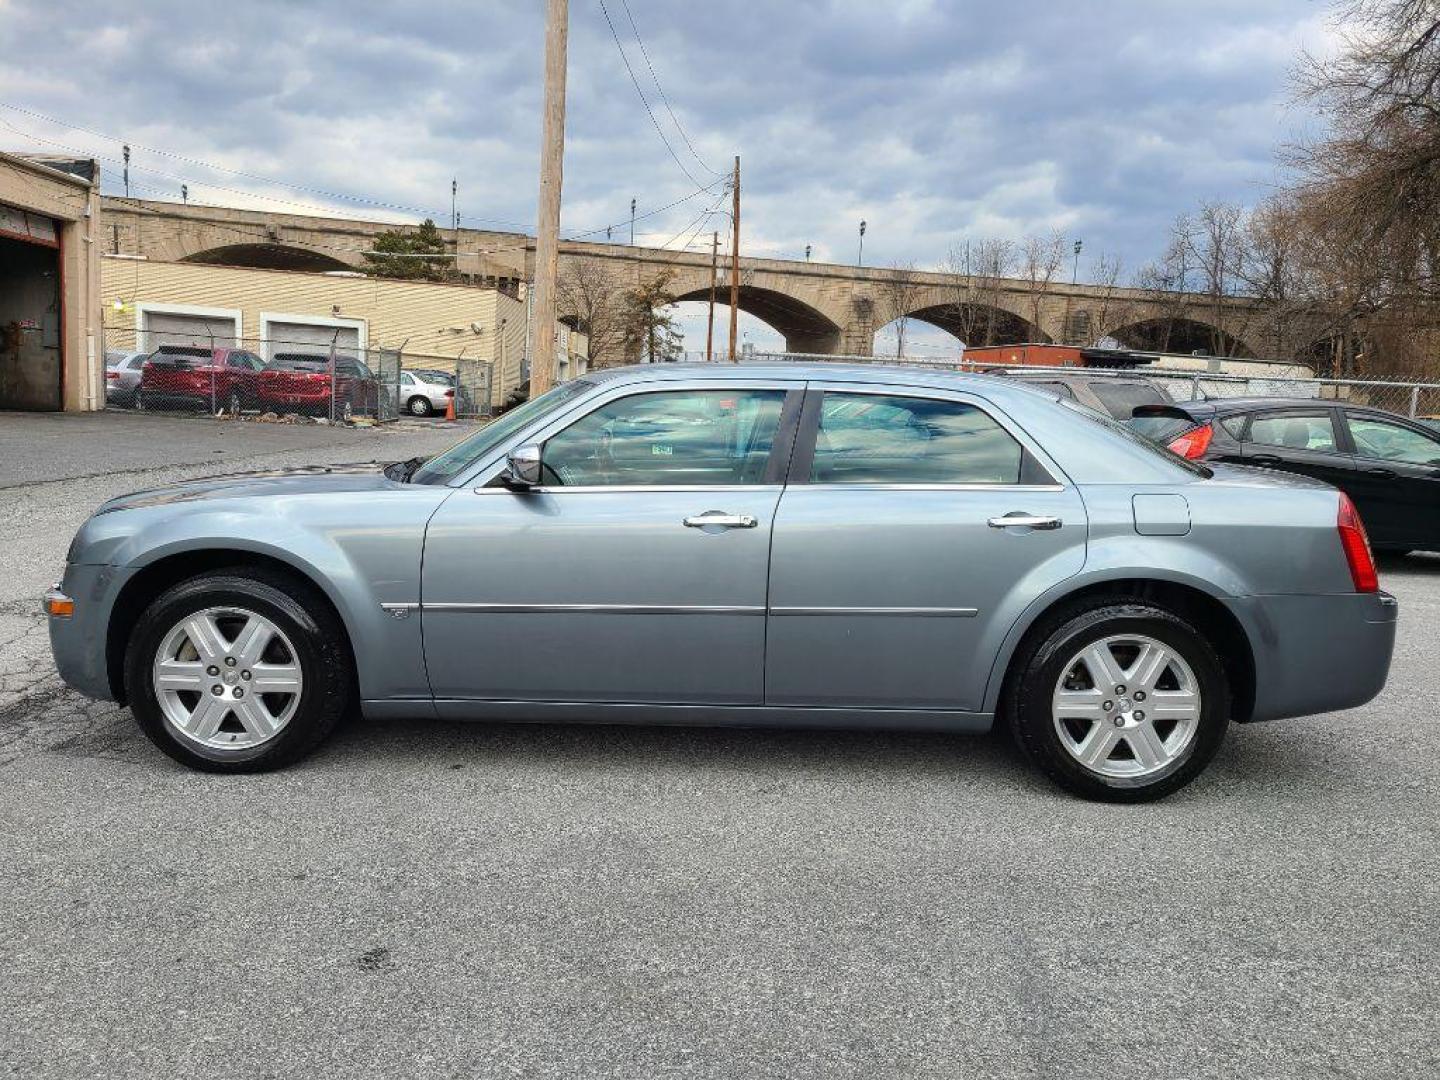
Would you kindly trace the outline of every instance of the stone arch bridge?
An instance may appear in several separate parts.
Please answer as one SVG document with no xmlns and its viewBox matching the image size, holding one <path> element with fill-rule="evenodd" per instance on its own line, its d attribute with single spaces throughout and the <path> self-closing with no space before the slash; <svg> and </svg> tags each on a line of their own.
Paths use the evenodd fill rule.
<svg viewBox="0 0 1440 1080">
<path fill-rule="evenodd" d="M 1283 352 L 1260 338 L 1258 306 L 1242 298 L 1222 299 L 1053 282 L 1041 289 L 1019 278 L 981 283 L 951 274 L 742 256 L 739 307 L 783 334 L 788 352 L 870 356 L 875 332 L 900 316 L 935 325 L 973 346 L 1031 341 L 1089 344 L 1108 336 L 1131 348 L 1253 356 Z M 359 270 L 377 234 L 402 226 L 392 223 L 108 197 L 103 200 L 101 235 L 107 251 L 162 260 L 319 271 Z M 668 270 L 670 291 L 681 301 L 704 300 L 709 296 L 711 273 L 708 253 L 568 241 L 561 243 L 561 275 L 599 273 L 626 285 L 649 281 Z M 475 282 L 513 288 L 532 275 L 535 240 L 523 234 L 464 228 L 441 231 L 455 250 L 458 272 Z M 729 303 L 729 264 L 722 265 L 717 302 Z"/>
</svg>

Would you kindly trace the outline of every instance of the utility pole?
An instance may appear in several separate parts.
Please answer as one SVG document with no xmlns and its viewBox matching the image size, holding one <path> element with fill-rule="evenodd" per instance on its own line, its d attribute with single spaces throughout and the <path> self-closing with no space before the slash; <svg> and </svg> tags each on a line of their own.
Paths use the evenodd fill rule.
<svg viewBox="0 0 1440 1080">
<path fill-rule="evenodd" d="M 557 311 L 558 253 L 563 167 L 568 21 L 568 0 L 548 0 L 545 45 L 545 87 L 542 132 L 537 244 L 535 269 L 534 352 L 531 363 L 530 392 L 532 399 L 548 391 L 554 383 L 556 373 L 555 352 L 555 327 Z"/>
<path fill-rule="evenodd" d="M 729 344 L 731 363 L 738 363 L 738 328 L 740 272 L 739 265 L 740 230 L 741 226 L 740 181 L 740 156 L 736 155 L 734 161 L 733 189 L 731 278 L 730 299 Z"/>
<path fill-rule="evenodd" d="M 713 357 L 714 318 L 718 275 L 718 229 L 712 233 L 712 252 L 707 334 L 706 363 L 711 362 Z"/>
</svg>

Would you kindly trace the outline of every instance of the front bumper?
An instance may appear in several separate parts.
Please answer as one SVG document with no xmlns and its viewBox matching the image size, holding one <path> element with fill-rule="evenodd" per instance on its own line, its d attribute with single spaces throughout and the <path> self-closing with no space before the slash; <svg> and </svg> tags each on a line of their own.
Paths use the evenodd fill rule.
<svg viewBox="0 0 1440 1080">
<path fill-rule="evenodd" d="M 58 672 L 65 683 L 87 696 L 104 700 L 116 700 L 120 688 L 112 686 L 107 653 L 108 629 L 117 596 L 134 571 L 124 567 L 101 565 L 68 564 L 58 591 L 75 602 L 69 617 L 48 617 L 48 625 L 52 651 Z"/>
<path fill-rule="evenodd" d="M 1236 598 L 1225 602 L 1247 632 L 1254 652 L 1256 691 L 1253 711 L 1248 719 L 1257 721 L 1315 714 L 1357 707 L 1370 701 L 1383 689 L 1388 675 L 1397 628 L 1398 602 L 1389 593 L 1309 595 L 1277 595 Z"/>
</svg>

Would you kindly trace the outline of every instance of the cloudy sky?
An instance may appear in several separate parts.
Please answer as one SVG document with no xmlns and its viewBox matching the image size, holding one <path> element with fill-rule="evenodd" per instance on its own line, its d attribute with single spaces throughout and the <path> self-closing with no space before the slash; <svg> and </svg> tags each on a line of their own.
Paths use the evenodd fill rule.
<svg viewBox="0 0 1440 1080">
<path fill-rule="evenodd" d="M 629 199 L 638 199 L 637 240 L 701 247 L 725 218 L 704 216 L 716 197 L 702 192 L 739 152 L 744 160 L 744 252 L 853 262 L 860 219 L 866 220 L 865 263 L 939 265 L 956 241 L 1057 230 L 1084 241 L 1081 278 L 1104 251 L 1121 257 L 1130 272 L 1156 253 L 1169 220 L 1204 199 L 1256 201 L 1278 181 L 1275 150 L 1312 122 L 1287 103 L 1287 73 L 1300 49 L 1326 50 L 1331 36 L 1323 0 L 865 0 L 605 0 L 609 16 L 674 155 L 668 152 L 630 80 L 599 0 L 572 0 L 563 232 L 628 231 Z M 289 3 L 194 0 L 0 0 L 0 148 L 79 149 L 108 160 L 107 188 L 118 189 L 119 142 L 132 144 L 132 190 L 143 197 L 176 198 L 184 181 L 193 200 L 306 212 L 329 207 L 403 220 L 420 211 L 448 221 L 451 177 L 458 177 L 462 224 L 533 230 L 538 153 L 543 0 Z M 746 328 L 762 347 L 775 340 L 760 323 Z M 683 134 L 656 92 L 652 64 Z"/>
</svg>

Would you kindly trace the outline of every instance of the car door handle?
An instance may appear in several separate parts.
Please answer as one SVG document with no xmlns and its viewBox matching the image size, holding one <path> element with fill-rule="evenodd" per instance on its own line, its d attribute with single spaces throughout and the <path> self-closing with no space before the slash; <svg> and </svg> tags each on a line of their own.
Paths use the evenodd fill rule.
<svg viewBox="0 0 1440 1080">
<path fill-rule="evenodd" d="M 708 527 L 750 529 L 758 527 L 758 518 L 747 514 L 730 514 L 718 511 L 709 511 L 702 514 L 684 518 L 682 524 L 688 528 L 704 528 Z"/>
<path fill-rule="evenodd" d="M 1273 466 L 1281 464 L 1281 458 L 1271 455 L 1254 455 L 1249 458 L 1248 462 L 1255 465 L 1266 466 Z"/>
<path fill-rule="evenodd" d="M 1394 470 L 1386 468 L 1380 468 L 1367 468 L 1363 471 L 1367 474 L 1378 477 L 1393 477 L 1396 475 Z"/>
<path fill-rule="evenodd" d="M 990 518 L 987 523 L 989 527 L 999 529 L 1014 527 L 1026 527 L 1038 530 L 1055 530 L 1061 528 L 1063 523 L 1060 518 L 1052 516 L 1042 516 L 1032 515 L 1021 512 L 1013 512 L 1004 516 Z"/>
</svg>

